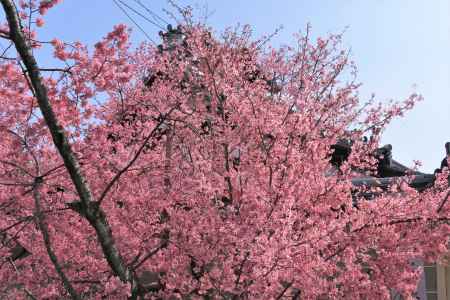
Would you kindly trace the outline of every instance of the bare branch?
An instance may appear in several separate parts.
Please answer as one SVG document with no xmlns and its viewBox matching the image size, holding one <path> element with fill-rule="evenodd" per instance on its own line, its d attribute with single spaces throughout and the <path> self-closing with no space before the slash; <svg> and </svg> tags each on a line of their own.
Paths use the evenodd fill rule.
<svg viewBox="0 0 450 300">
<path fill-rule="evenodd" d="M 60 72 L 72 74 L 71 69 L 70 71 L 70 67 L 66 68 L 39 68 L 40 71 L 49 72 Z"/>
</svg>

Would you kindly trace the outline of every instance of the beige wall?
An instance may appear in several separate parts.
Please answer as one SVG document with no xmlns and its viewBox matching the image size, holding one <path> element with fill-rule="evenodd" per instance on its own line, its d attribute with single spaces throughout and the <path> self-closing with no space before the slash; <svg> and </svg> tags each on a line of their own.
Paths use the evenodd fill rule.
<svg viewBox="0 0 450 300">
<path fill-rule="evenodd" d="M 425 294 L 427 300 L 450 300 L 450 265 L 434 264 L 424 264 L 425 281 L 424 288 L 425 289 L 424 293 L 420 292 L 421 295 Z"/>
<path fill-rule="evenodd" d="M 437 277 L 437 285 L 438 291 L 437 289 L 438 300 L 450 300 L 450 266 L 441 265 L 437 265 L 436 269 Z"/>
</svg>

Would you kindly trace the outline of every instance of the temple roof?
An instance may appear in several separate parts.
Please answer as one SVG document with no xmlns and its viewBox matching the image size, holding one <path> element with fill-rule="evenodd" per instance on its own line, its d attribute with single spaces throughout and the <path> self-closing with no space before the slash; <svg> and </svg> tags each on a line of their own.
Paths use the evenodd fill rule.
<svg viewBox="0 0 450 300">
<path fill-rule="evenodd" d="M 450 155 L 450 142 L 445 143 L 446 156 L 442 161 L 441 166 L 432 174 L 423 173 L 419 171 L 409 168 L 392 158 L 392 146 L 389 144 L 377 149 L 373 155 L 377 158 L 378 162 L 376 173 L 371 176 L 356 176 L 351 180 L 353 185 L 356 187 L 360 187 L 364 186 L 369 187 L 376 187 L 387 188 L 396 182 L 398 182 L 401 177 L 410 176 L 409 185 L 419 191 L 421 191 L 433 185 L 435 180 L 435 174 L 441 172 L 443 168 L 448 167 L 447 157 Z M 334 149 L 330 161 L 333 166 L 339 168 L 342 163 L 346 161 L 351 151 L 351 142 L 347 140 L 340 140 L 330 148 Z"/>
</svg>

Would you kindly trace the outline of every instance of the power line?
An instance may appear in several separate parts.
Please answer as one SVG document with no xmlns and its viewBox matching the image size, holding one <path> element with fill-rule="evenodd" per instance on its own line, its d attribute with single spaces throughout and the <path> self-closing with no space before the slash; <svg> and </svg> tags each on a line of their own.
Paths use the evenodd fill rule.
<svg viewBox="0 0 450 300">
<path fill-rule="evenodd" d="M 119 3 L 115 0 L 113 0 L 114 4 L 130 19 L 133 23 L 148 39 L 149 40 L 155 45 L 157 45 L 157 44 L 149 35 L 135 20 L 131 17 L 123 7 L 119 5 Z"/>
<path fill-rule="evenodd" d="M 121 0 L 118 0 L 122 5 L 126 6 L 129 10 L 133 11 L 133 12 L 141 17 L 150 23 L 162 30 L 164 30 L 166 29 L 159 24 L 153 21 L 138 11 Z"/>
<path fill-rule="evenodd" d="M 140 0 L 133 0 L 137 3 L 143 8 L 150 14 L 152 15 L 154 19 L 157 19 L 161 21 L 167 25 L 170 23 L 168 22 L 164 19 L 154 12 L 149 8 L 143 4 Z"/>
</svg>

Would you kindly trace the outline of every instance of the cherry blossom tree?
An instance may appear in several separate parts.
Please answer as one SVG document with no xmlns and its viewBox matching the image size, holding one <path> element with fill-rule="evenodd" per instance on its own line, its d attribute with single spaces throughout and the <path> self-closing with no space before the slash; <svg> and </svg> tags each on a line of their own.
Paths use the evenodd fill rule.
<svg viewBox="0 0 450 300">
<path fill-rule="evenodd" d="M 408 175 L 385 190 L 352 186 L 350 180 L 356 171 L 370 173 L 376 169 L 377 161 L 373 154 L 385 125 L 411 108 L 421 97 L 413 93 L 405 101 L 386 105 L 359 101 L 355 67 L 340 45 L 340 34 L 313 40 L 308 32 L 299 34 L 293 45 L 274 49 L 265 45 L 265 38 L 253 40 L 249 26 L 216 34 L 205 25 L 193 21 L 188 10 L 181 12 L 184 20 L 180 26 L 164 34 L 161 48 L 144 43 L 134 50 L 128 41 L 129 31 L 124 25 L 118 25 L 92 48 L 79 42 L 39 40 L 37 27 L 44 26 L 43 15 L 59 1 L 24 1 L 0 0 L 6 17 L 0 27 L 0 38 L 9 44 L 0 57 L 0 240 L 0 294 L 6 299 L 125 299 L 380 299 L 388 298 L 391 288 L 411 297 L 421 270 L 410 263 L 417 259 L 439 260 L 447 253 L 450 211 L 447 168 L 438 173 L 432 187 L 420 192 L 408 186 Z M 341 137 L 353 141 L 350 156 L 331 172 L 332 147 Z M 32 54 L 42 47 L 52 47 L 59 68 L 42 66 Z M 368 200 L 361 195 L 368 191 L 377 195 L 376 199 Z"/>
</svg>

